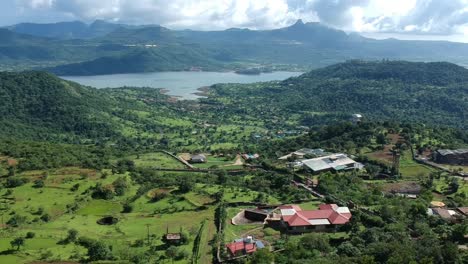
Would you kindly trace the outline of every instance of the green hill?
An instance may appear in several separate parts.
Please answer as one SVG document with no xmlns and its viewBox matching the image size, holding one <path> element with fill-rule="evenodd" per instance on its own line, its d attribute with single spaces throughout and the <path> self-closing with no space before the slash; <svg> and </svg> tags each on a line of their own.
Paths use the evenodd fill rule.
<svg viewBox="0 0 468 264">
<path fill-rule="evenodd" d="M 207 53 L 199 49 L 187 46 L 175 45 L 162 46 L 143 48 L 139 48 L 121 55 L 101 57 L 93 60 L 54 67 L 48 70 L 58 75 L 95 75 L 106 74 L 129 73 L 188 70 L 192 67 L 200 67 L 206 69 L 216 69 L 223 66 L 221 64 L 210 58 Z"/>
<path fill-rule="evenodd" d="M 367 62 L 357 61 L 350 61 L 309 72 L 296 78 L 291 78 L 282 82 L 245 85 L 237 85 L 231 84 L 217 85 L 212 88 L 213 97 L 205 100 L 211 104 L 224 104 L 225 109 L 229 109 L 229 113 L 240 112 L 258 116 L 282 117 L 284 122 L 289 122 L 293 119 L 298 119 L 305 125 L 312 125 L 339 119 L 348 119 L 352 113 L 362 113 L 366 118 L 382 120 L 415 121 L 466 128 L 468 101 L 468 69 L 449 63 L 422 63 L 398 61 Z"/>
<path fill-rule="evenodd" d="M 30 136 L 46 133 L 71 133 L 85 135 L 109 135 L 113 133 L 110 122 L 103 122 L 111 107 L 111 101 L 107 99 L 97 90 L 83 87 L 75 83 L 68 82 L 43 72 L 25 72 L 21 73 L 0 73 L 0 97 L 2 101 L 0 108 L 0 135 L 14 135 L 23 134 Z"/>
</svg>

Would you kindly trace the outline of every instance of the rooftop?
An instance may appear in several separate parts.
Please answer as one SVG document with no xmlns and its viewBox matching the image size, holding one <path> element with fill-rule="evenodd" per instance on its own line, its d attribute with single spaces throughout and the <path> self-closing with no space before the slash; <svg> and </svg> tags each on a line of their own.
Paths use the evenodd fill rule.
<svg viewBox="0 0 468 264">
<path fill-rule="evenodd" d="M 279 208 L 281 212 L 283 221 L 287 222 L 289 226 L 297 226 L 320 225 L 331 225 L 329 224 L 338 225 L 345 224 L 349 222 L 352 215 L 348 207 L 340 207 L 335 204 L 321 204 L 318 210 L 303 210 L 297 205 L 282 206 Z"/>
<path fill-rule="evenodd" d="M 353 168 L 362 168 L 362 164 L 358 163 L 350 158 L 346 155 L 340 153 L 322 157 L 310 159 L 302 161 L 303 164 L 309 168 L 314 171 L 321 171 L 331 169 L 337 170 L 337 171 L 346 169 L 350 167 L 351 164 Z"/>
<path fill-rule="evenodd" d="M 449 155 L 453 155 L 468 154 L 468 149 L 459 149 L 455 150 L 445 149 L 440 149 L 436 151 L 442 156 Z"/>
</svg>

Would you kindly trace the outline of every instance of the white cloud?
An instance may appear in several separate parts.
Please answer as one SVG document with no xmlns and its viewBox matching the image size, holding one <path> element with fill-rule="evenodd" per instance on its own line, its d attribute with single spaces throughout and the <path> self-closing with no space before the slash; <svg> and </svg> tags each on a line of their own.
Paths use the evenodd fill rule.
<svg viewBox="0 0 468 264">
<path fill-rule="evenodd" d="M 317 21 L 338 28 L 349 31 L 380 33 L 420 34 L 435 35 L 467 34 L 468 16 L 468 0 L 310 0 L 2 0 L 0 8 L 7 3 L 15 2 L 18 14 L 16 19 L 24 21 L 51 22 L 62 20 L 80 20 L 89 21 L 100 19 L 136 24 L 159 24 L 172 28 L 211 29 L 223 29 L 233 27 L 247 27 L 255 29 L 262 29 L 283 27 L 293 23 L 297 19 L 301 18 L 305 21 Z"/>
</svg>

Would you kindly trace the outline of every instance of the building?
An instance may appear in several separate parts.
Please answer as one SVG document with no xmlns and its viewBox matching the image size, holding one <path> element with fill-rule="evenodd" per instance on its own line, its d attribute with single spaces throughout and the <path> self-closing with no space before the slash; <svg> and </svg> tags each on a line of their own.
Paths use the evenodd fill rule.
<svg viewBox="0 0 468 264">
<path fill-rule="evenodd" d="M 457 211 L 462 215 L 465 217 L 467 217 L 468 215 L 468 207 L 461 207 L 457 208 Z"/>
<path fill-rule="evenodd" d="M 229 253 L 232 257 L 247 255 L 247 254 L 251 254 L 257 251 L 257 249 L 261 249 L 265 247 L 263 243 L 259 240 L 255 240 L 252 236 L 247 236 L 246 238 L 242 238 L 234 240 L 234 242 L 225 245 Z"/>
<path fill-rule="evenodd" d="M 457 165 L 468 165 L 468 149 L 460 149 L 454 150 L 444 149 L 440 149 L 436 151 L 435 151 L 433 155 L 434 162 L 435 161 L 439 163 Z"/>
<path fill-rule="evenodd" d="M 428 215 L 432 215 L 440 217 L 445 220 L 453 222 L 455 222 L 460 219 L 464 217 L 463 216 L 455 210 L 451 209 L 439 208 L 429 208 L 427 212 L 428 212 Z"/>
<path fill-rule="evenodd" d="M 260 157 L 259 154 L 255 153 L 255 154 L 246 153 L 241 155 L 244 160 L 255 160 L 259 158 Z"/>
<path fill-rule="evenodd" d="M 306 157 L 304 156 L 311 156 L 315 158 L 318 157 L 324 156 L 328 154 L 322 149 L 312 149 L 304 148 L 302 149 L 301 149 L 286 155 L 279 158 L 279 160 L 287 160 L 288 158 L 293 157 L 297 159 L 302 159 Z"/>
<path fill-rule="evenodd" d="M 356 169 L 363 169 L 364 165 L 351 159 L 347 155 L 343 154 L 332 154 L 334 155 L 325 156 L 301 161 L 303 162 L 305 168 L 313 173 L 317 173 L 327 171 L 340 171 Z"/>
<path fill-rule="evenodd" d="M 165 238 L 164 236 L 166 242 L 172 244 L 176 244 L 180 243 L 181 239 L 181 233 L 169 233 L 165 234 Z"/>
<path fill-rule="evenodd" d="M 351 117 L 351 122 L 354 122 L 352 123 L 357 124 L 361 122 L 362 120 L 362 115 L 360 114 L 353 114 Z"/>
<path fill-rule="evenodd" d="M 258 208 L 255 208 L 251 209 L 245 209 L 244 212 L 244 217 L 249 220 L 251 221 L 258 222 L 263 222 L 268 217 L 269 211 L 265 209 Z"/>
<path fill-rule="evenodd" d="M 195 154 L 197 155 L 192 155 L 190 159 L 190 163 L 206 163 L 207 161 L 207 159 L 205 155 L 201 154 Z"/>
<path fill-rule="evenodd" d="M 292 205 L 280 206 L 279 209 L 281 213 L 281 222 L 288 232 L 293 233 L 300 233 L 316 231 L 335 231 L 337 227 L 342 226 L 348 223 L 352 216 L 348 207 L 340 207 L 335 204 L 321 204 L 318 210 L 303 210 L 297 205 Z"/>
</svg>

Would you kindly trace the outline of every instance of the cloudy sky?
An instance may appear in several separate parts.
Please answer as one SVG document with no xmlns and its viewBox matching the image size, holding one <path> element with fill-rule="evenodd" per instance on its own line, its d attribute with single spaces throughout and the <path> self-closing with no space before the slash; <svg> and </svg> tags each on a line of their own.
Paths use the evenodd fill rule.
<svg viewBox="0 0 468 264">
<path fill-rule="evenodd" d="M 255 29 L 269 29 L 290 25 L 300 18 L 307 22 L 320 22 L 347 31 L 359 32 L 364 35 L 378 38 L 395 37 L 406 39 L 426 39 L 459 41 L 468 42 L 468 0 L 0 0 L 0 25 L 8 25 L 21 22 L 51 22 L 77 20 L 88 22 L 98 19 L 133 24 L 158 24 L 175 29 L 185 28 L 206 30 L 213 29 L 223 29 L 233 27 L 245 27 Z"/>
</svg>

